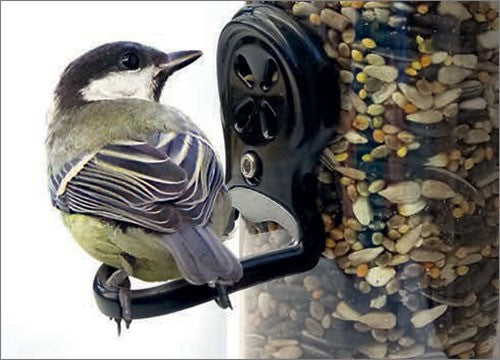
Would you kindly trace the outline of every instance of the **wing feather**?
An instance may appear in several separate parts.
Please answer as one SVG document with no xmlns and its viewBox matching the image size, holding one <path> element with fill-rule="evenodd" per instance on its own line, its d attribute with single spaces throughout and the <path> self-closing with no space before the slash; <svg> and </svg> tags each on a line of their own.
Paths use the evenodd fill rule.
<svg viewBox="0 0 500 360">
<path fill-rule="evenodd" d="M 183 221 L 198 225 L 205 225 L 209 220 L 216 196 L 223 187 L 223 178 L 219 163 L 214 151 L 208 142 L 197 134 L 185 133 L 176 134 L 172 132 L 162 133 L 158 132 L 150 136 L 147 141 L 121 141 L 105 146 L 94 154 L 83 156 L 63 165 L 59 171 L 52 174 L 49 180 L 49 187 L 55 206 L 66 211 L 88 214 L 139 225 L 152 230 L 168 233 L 176 230 Z"/>
</svg>

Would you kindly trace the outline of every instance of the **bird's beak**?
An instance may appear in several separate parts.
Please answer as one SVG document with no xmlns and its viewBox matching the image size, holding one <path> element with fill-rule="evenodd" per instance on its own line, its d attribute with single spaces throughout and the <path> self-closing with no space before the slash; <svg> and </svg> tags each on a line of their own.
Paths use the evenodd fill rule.
<svg viewBox="0 0 500 360">
<path fill-rule="evenodd" d="M 197 50 L 190 50 L 188 51 L 181 51 L 164 54 L 160 57 L 157 65 L 161 72 L 171 74 L 176 71 L 190 64 L 199 58 L 202 54 L 202 52 Z"/>
</svg>

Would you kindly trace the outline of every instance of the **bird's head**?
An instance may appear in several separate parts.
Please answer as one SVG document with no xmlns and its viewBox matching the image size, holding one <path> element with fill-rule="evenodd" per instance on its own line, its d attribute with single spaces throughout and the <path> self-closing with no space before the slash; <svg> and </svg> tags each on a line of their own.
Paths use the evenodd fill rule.
<svg viewBox="0 0 500 360">
<path fill-rule="evenodd" d="M 102 45 L 84 54 L 69 64 L 63 73 L 55 91 L 55 101 L 59 110 L 69 109 L 90 102 L 102 100 L 110 100 L 128 98 L 136 98 L 154 101 L 158 101 L 165 83 L 169 76 L 174 72 L 188 65 L 200 57 L 202 53 L 198 51 L 182 51 L 165 53 L 144 45 L 132 42 L 115 42 Z"/>
</svg>

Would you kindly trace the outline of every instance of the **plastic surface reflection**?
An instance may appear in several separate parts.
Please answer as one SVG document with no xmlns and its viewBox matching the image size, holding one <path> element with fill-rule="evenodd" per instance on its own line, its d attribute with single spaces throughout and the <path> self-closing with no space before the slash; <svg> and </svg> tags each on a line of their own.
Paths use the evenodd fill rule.
<svg viewBox="0 0 500 360">
<path fill-rule="evenodd" d="M 339 63 L 342 98 L 338 134 L 324 151 L 318 169 L 319 188 L 317 200 L 323 219 L 326 242 L 323 258 L 314 270 L 257 286 L 244 293 L 243 357 L 288 359 L 301 358 L 491 358 L 496 344 L 498 309 L 498 59 L 498 2 L 386 2 L 334 1 L 310 3 L 296 2 L 280 5 L 305 26 L 313 28 L 323 40 L 325 52 Z M 259 232 L 249 228 L 251 241 L 243 240 L 244 253 L 266 251 L 286 243 L 286 237 L 275 224 L 264 224 Z M 338 216 L 334 210 L 341 197 L 343 216 Z"/>
</svg>

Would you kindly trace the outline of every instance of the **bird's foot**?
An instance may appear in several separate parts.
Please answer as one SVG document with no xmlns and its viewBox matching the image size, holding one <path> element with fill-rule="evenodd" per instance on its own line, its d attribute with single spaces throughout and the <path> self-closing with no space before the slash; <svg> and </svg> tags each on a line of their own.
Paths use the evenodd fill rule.
<svg viewBox="0 0 500 360">
<path fill-rule="evenodd" d="M 131 311 L 131 284 L 130 280 L 126 271 L 120 269 L 115 271 L 106 281 L 106 286 L 118 289 L 118 299 L 120 304 L 121 310 L 121 316 L 114 319 L 117 323 L 118 335 L 122 334 L 121 333 L 121 321 L 123 320 L 127 329 L 128 329 L 132 320 Z"/>
<path fill-rule="evenodd" d="M 229 308 L 232 309 L 232 305 L 227 291 L 227 286 L 222 284 L 222 283 L 215 281 L 210 283 L 209 282 L 209 286 L 215 288 L 218 294 L 218 296 L 215 300 L 215 301 L 220 308 L 225 309 Z"/>
</svg>

